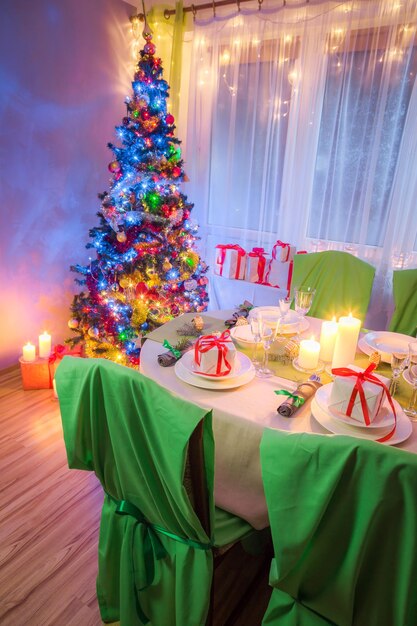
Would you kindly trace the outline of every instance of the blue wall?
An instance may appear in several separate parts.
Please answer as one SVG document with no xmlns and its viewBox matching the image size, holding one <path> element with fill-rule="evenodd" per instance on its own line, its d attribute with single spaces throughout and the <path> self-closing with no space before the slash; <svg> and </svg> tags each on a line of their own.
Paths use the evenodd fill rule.
<svg viewBox="0 0 417 626">
<path fill-rule="evenodd" d="M 69 264 L 87 261 L 88 229 L 98 223 L 96 213 L 100 205 L 96 194 L 108 188 L 108 164 L 112 156 L 106 143 L 115 139 L 114 127 L 125 113 L 124 98 L 130 91 L 132 65 L 130 50 L 129 16 L 135 12 L 134 8 L 119 0 L 36 0 L 7 0 L 2 2 L 0 21 L 0 212 L 2 224 L 0 231 L 0 265 L 2 279 L 0 293 L 0 368 L 15 364 L 25 342 L 36 343 L 39 334 L 45 329 L 52 334 L 54 344 L 62 342 L 68 335 L 69 308 L 75 288 Z"/>
</svg>

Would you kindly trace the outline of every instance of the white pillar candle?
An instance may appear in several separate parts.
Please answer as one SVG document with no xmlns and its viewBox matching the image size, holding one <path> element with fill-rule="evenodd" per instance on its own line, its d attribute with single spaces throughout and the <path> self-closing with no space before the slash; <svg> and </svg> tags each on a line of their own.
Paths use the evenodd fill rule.
<svg viewBox="0 0 417 626">
<path fill-rule="evenodd" d="M 332 364 L 332 368 L 343 367 L 353 363 L 355 356 L 361 325 L 361 320 L 355 318 L 351 315 L 339 318 L 338 328 L 335 345 Z"/>
<path fill-rule="evenodd" d="M 41 358 L 45 358 L 50 356 L 51 348 L 51 337 L 46 331 L 41 335 L 39 337 L 39 357 Z"/>
<path fill-rule="evenodd" d="M 323 321 L 321 326 L 320 347 L 321 345 L 320 354 L 320 359 L 326 362 L 332 362 L 333 356 L 338 327 L 338 323 L 336 321 L 334 317 L 332 321 Z"/>
<path fill-rule="evenodd" d="M 300 347 L 298 359 L 298 363 L 301 368 L 306 369 L 315 369 L 318 365 L 320 349 L 320 343 L 316 341 L 313 338 L 309 340 L 302 340 L 300 343 Z"/>
<path fill-rule="evenodd" d="M 27 344 L 23 346 L 23 360 L 28 362 L 33 361 L 36 359 L 36 353 L 35 346 L 29 342 Z"/>
</svg>

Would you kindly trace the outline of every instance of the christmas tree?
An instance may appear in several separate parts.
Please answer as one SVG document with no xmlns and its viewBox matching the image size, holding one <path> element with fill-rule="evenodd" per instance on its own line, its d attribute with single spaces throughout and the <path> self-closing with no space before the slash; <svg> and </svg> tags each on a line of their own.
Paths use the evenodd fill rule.
<svg viewBox="0 0 417 626">
<path fill-rule="evenodd" d="M 206 267 L 195 250 L 197 224 L 190 216 L 193 206 L 181 192 L 180 185 L 185 178 L 179 140 L 174 135 L 174 117 L 167 112 L 168 83 L 163 79 L 161 60 L 155 56 L 155 46 L 145 21 L 144 44 L 134 76 L 132 97 L 126 98 L 127 113 L 116 130 L 121 143 L 120 147 L 108 143 L 114 157 L 109 166 L 111 176 L 109 192 L 100 193 L 101 209 L 98 213 L 100 225 L 90 230 L 90 242 L 86 246 L 96 251 L 88 266 L 76 265 L 70 269 L 81 275 L 75 282 L 88 288 L 75 296 L 71 307 L 72 315 L 68 325 L 76 334 L 67 341 L 73 345 L 83 340 L 87 357 L 105 357 L 127 365 L 139 363 L 140 341 L 144 334 L 184 312 L 206 310 L 208 301 Z"/>
</svg>

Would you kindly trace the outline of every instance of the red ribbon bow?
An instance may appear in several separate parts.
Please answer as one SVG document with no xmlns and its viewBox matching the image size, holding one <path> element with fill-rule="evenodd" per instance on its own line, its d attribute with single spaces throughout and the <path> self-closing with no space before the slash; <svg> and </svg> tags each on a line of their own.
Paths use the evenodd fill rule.
<svg viewBox="0 0 417 626">
<path fill-rule="evenodd" d="M 239 278 L 241 263 L 242 259 L 246 254 L 245 250 L 240 246 L 236 244 L 219 244 L 215 247 L 220 249 L 217 257 L 216 262 L 220 267 L 220 276 L 223 272 L 223 267 L 226 254 L 226 250 L 234 250 L 238 252 L 237 264 L 234 278 Z"/>
<path fill-rule="evenodd" d="M 382 381 L 371 373 L 375 369 L 376 365 L 375 363 L 371 363 L 364 372 L 358 372 L 346 367 L 332 369 L 332 374 L 343 377 L 352 377 L 357 378 L 351 394 L 346 413 L 350 418 L 358 392 L 364 417 L 365 423 L 368 427 L 371 423 L 370 421 L 368 408 L 363 387 L 363 382 L 368 381 L 373 383 L 382 388 L 384 393 L 385 393 L 394 415 L 394 425 L 392 430 L 386 435 L 376 440 L 379 442 L 383 442 L 391 438 L 396 429 L 396 420 L 397 422 L 396 411 L 391 396 L 387 387 Z"/>
<path fill-rule="evenodd" d="M 258 258 L 258 267 L 257 265 L 258 278 L 257 283 L 262 283 L 266 262 L 265 253 L 264 248 L 260 248 L 254 247 L 251 252 L 248 253 L 248 256 L 254 258 Z"/>
<path fill-rule="evenodd" d="M 209 350 L 217 348 L 218 354 L 216 368 L 216 373 L 212 374 L 207 374 L 204 372 L 199 372 L 205 374 L 208 376 L 217 377 L 225 375 L 231 371 L 232 367 L 226 357 L 228 350 L 227 343 L 231 343 L 229 330 L 225 330 L 220 336 L 214 335 L 206 335 L 199 338 L 195 344 L 194 353 L 195 361 L 199 367 L 201 363 L 201 355 Z M 222 365 L 224 362 L 225 369 L 222 370 Z"/>
</svg>

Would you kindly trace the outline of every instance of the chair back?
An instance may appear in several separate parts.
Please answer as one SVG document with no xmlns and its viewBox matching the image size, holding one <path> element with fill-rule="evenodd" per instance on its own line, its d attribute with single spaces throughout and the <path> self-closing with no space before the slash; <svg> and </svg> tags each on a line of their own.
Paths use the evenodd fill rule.
<svg viewBox="0 0 417 626">
<path fill-rule="evenodd" d="M 56 372 L 56 379 L 69 467 L 95 472 L 105 492 L 100 525 L 97 593 L 102 619 L 106 622 L 120 620 L 122 626 L 133 626 L 141 624 L 204 624 L 208 613 L 212 572 L 211 530 L 214 512 L 213 496 L 214 450 L 210 412 L 178 398 L 138 372 L 103 359 L 76 359 L 65 356 Z"/>
<path fill-rule="evenodd" d="M 415 590 L 417 563 L 415 556 L 417 545 L 417 455 L 375 442 L 344 436 L 328 436 L 308 434 L 291 434 L 266 428 L 261 444 L 262 472 L 274 546 L 274 558 L 271 565 L 270 580 L 273 591 L 263 624 L 281 626 L 365 626 L 397 625 L 410 626 L 417 623 L 417 597 Z"/>
<path fill-rule="evenodd" d="M 295 255 L 292 280 L 292 293 L 295 288 L 304 286 L 317 290 L 308 316 L 328 319 L 334 316 L 338 317 L 351 313 L 364 322 L 370 299 L 376 268 L 348 253 L 339 251 L 325 251 L 316 253 Z"/>
<path fill-rule="evenodd" d="M 395 310 L 389 325 L 389 330 L 416 337 L 417 333 L 417 269 L 410 269 L 406 270 L 397 270 L 393 272 L 393 294 Z"/>
</svg>

